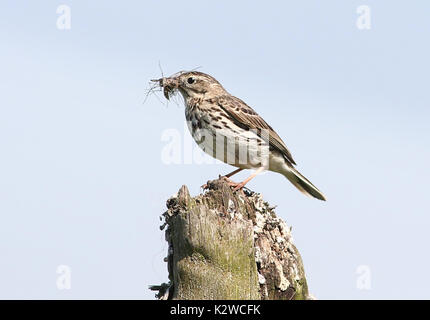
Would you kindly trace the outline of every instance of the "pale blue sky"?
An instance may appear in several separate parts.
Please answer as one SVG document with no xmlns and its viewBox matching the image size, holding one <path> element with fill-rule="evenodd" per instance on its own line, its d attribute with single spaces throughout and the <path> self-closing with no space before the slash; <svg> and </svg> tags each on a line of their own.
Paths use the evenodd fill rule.
<svg viewBox="0 0 430 320">
<path fill-rule="evenodd" d="M 282 175 L 267 173 L 250 182 L 251 188 L 262 193 L 292 229 L 295 240 L 304 260 L 310 291 L 319 299 L 430 298 L 430 260 L 428 252 L 430 217 L 428 189 L 430 150 L 429 108 L 430 4 L 424 1 L 369 0 L 365 1 L 219 1 L 215 4 L 203 1 L 3 1 L 0 5 L 0 148 L 0 298 L 153 298 L 146 286 L 167 281 L 166 263 L 162 262 L 167 250 L 159 219 L 167 199 L 185 183 L 194 196 L 204 182 L 232 169 L 226 165 L 166 165 L 161 161 L 162 133 L 167 129 L 176 129 L 185 136 L 183 107 L 171 103 L 166 108 L 153 96 L 143 105 L 148 80 L 160 76 L 159 60 L 166 74 L 197 67 L 217 78 L 228 91 L 244 100 L 261 114 L 285 140 L 302 172 L 327 195 L 326 203 L 303 197 Z M 72 289 L 59 291 L 56 286 L 56 267 L 65 264 L 72 268 Z M 56 9 L 59 4 L 71 5 L 72 30 L 58 30 Z M 358 30 L 356 7 L 369 4 L 372 17 L 371 30 Z M 358 290 L 356 268 L 361 265 L 369 266 L 371 273 L 371 290 Z"/>
</svg>

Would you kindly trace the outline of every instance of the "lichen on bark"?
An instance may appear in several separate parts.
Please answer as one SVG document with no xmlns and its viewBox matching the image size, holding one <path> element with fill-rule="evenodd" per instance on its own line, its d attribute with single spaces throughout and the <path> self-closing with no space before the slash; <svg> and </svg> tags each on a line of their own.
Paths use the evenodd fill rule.
<svg viewBox="0 0 430 320">
<path fill-rule="evenodd" d="M 274 208 L 264 201 L 261 195 L 247 190 L 243 192 L 233 192 L 223 177 L 216 180 L 208 182 L 205 192 L 195 197 L 191 197 L 186 186 L 182 186 L 177 194 L 167 201 L 167 211 L 163 214 L 164 222 L 162 229 L 167 227 L 165 233 L 169 248 L 167 259 L 170 283 L 159 286 L 152 286 L 152 290 L 158 290 L 158 298 L 165 299 L 310 299 L 302 259 L 292 240 L 291 230 L 284 221 L 276 216 Z"/>
</svg>

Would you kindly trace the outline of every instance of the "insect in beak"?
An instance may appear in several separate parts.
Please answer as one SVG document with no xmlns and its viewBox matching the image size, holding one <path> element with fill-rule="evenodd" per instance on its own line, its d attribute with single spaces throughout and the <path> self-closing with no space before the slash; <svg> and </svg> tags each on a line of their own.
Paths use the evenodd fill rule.
<svg viewBox="0 0 430 320">
<path fill-rule="evenodd" d="M 158 82 L 158 83 L 161 88 L 163 88 L 163 93 L 166 99 L 169 100 L 170 93 L 175 89 L 178 88 L 178 85 L 176 80 L 171 78 L 167 78 L 163 77 L 164 78 L 150 80 L 153 82 Z"/>
</svg>

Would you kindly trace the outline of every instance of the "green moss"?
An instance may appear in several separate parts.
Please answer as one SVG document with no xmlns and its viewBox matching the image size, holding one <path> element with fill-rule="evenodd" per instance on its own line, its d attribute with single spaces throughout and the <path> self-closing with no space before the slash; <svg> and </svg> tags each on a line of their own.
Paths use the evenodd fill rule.
<svg viewBox="0 0 430 320">
<path fill-rule="evenodd" d="M 306 279 L 302 278 L 304 279 L 297 280 L 295 281 L 296 283 L 295 287 L 296 291 L 294 296 L 293 299 L 296 300 L 306 300 L 308 293 L 308 289 Z"/>
<path fill-rule="evenodd" d="M 175 227 L 172 233 L 173 243 L 178 246 L 174 251 L 181 253 L 176 265 L 178 272 L 179 284 L 178 291 L 180 295 L 192 293 L 193 297 L 177 297 L 181 299 L 208 299 L 212 298 L 223 299 L 259 299 L 257 270 L 254 257 L 252 225 L 249 221 L 232 221 L 227 217 L 222 217 L 214 207 L 220 200 L 215 197 L 209 197 L 210 201 L 199 203 L 193 200 L 189 202 L 186 212 L 182 212 L 175 217 L 174 223 Z"/>
<path fill-rule="evenodd" d="M 178 290 L 180 293 L 179 299 L 225 299 L 229 300 L 246 299 L 259 299 L 258 291 L 252 289 L 249 285 L 249 276 L 244 278 L 225 271 L 213 264 L 202 261 L 193 260 L 189 257 L 178 262 L 177 268 L 180 281 Z"/>
</svg>

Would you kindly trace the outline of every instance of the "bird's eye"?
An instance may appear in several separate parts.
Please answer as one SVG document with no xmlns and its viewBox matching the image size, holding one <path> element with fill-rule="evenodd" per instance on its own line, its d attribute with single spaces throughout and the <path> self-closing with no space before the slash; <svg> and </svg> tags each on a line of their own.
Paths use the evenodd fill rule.
<svg viewBox="0 0 430 320">
<path fill-rule="evenodd" d="M 187 80 L 188 84 L 193 84 L 195 81 L 195 79 L 191 77 L 190 76 Z"/>
</svg>

